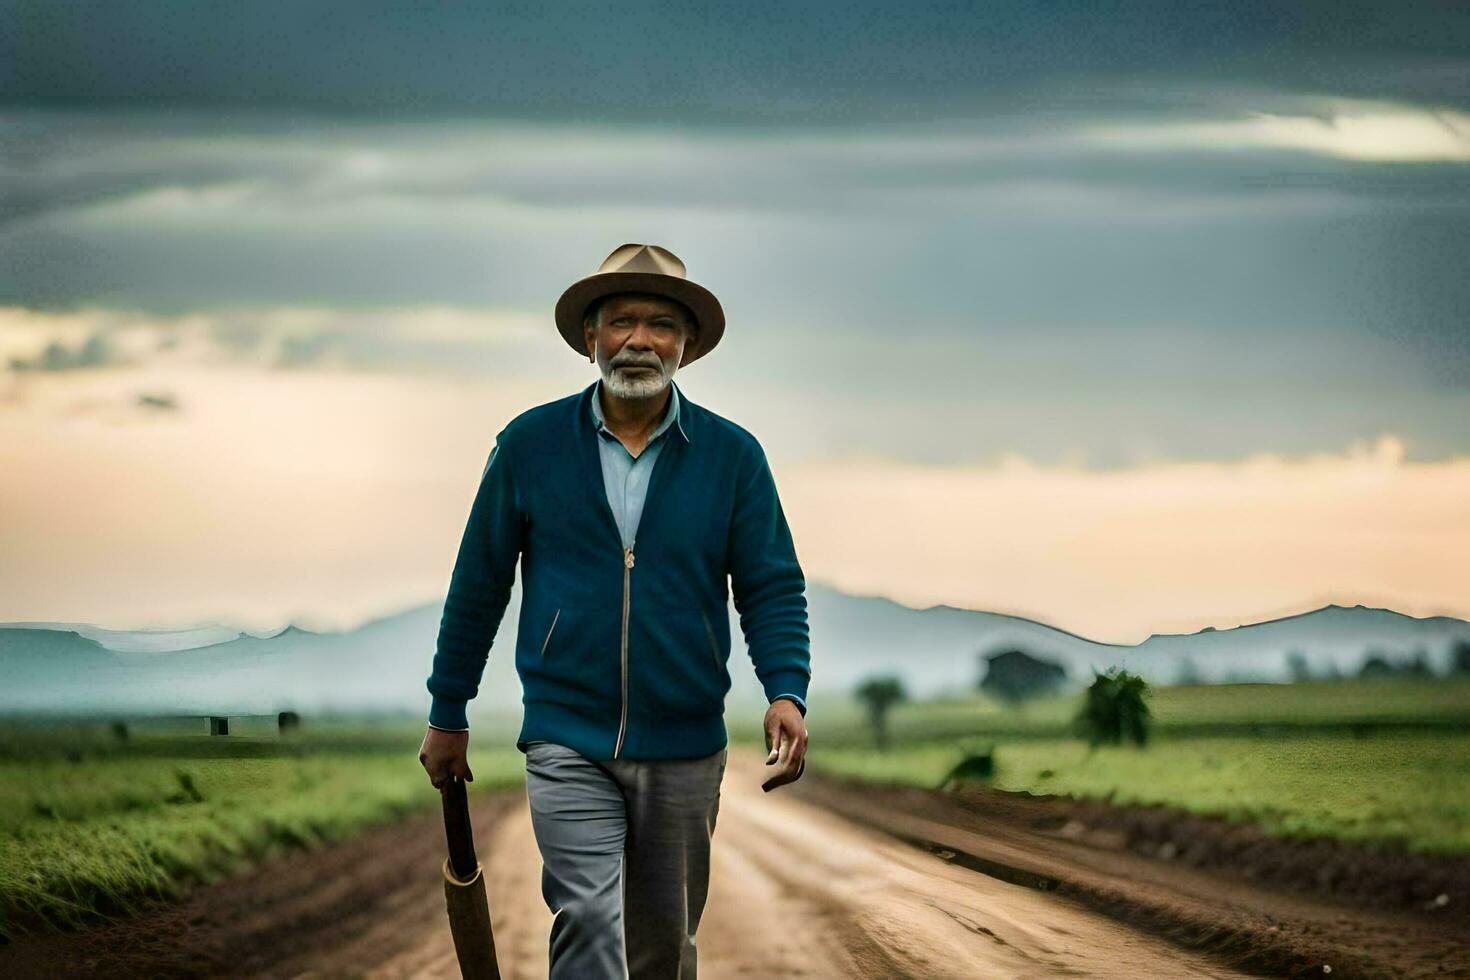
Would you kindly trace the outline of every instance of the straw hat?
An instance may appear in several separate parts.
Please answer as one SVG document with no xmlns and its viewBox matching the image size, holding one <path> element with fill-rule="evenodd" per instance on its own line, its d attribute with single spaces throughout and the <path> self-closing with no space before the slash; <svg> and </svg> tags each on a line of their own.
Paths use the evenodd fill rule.
<svg viewBox="0 0 1470 980">
<path fill-rule="evenodd" d="M 693 362 L 715 347 L 724 332 L 724 314 L 718 299 L 707 289 L 687 278 L 684 263 L 671 252 L 657 245 L 627 243 L 614 250 L 603 262 L 596 273 L 574 283 L 563 292 L 555 307 L 555 323 L 567 343 L 582 356 L 588 355 L 583 324 L 584 313 L 594 301 L 610 294 L 624 292 L 647 292 L 674 299 L 690 309 L 698 322 L 697 336 L 686 345 L 679 367 Z"/>
</svg>

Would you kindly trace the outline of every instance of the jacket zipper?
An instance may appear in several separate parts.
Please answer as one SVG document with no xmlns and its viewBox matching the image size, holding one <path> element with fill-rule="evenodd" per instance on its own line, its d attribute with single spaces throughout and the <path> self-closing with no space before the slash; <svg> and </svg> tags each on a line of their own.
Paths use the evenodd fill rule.
<svg viewBox="0 0 1470 980">
<path fill-rule="evenodd" d="M 544 657 L 553 631 L 557 622 L 561 610 L 558 608 L 544 640 L 540 653 Z"/>
<path fill-rule="evenodd" d="M 631 570 L 634 565 L 634 553 L 632 547 L 624 547 L 623 551 L 624 559 L 621 649 L 622 702 L 619 732 L 613 757 L 617 758 L 623 745 L 626 729 L 628 706 L 628 641 L 630 598 L 630 582 Z"/>
</svg>

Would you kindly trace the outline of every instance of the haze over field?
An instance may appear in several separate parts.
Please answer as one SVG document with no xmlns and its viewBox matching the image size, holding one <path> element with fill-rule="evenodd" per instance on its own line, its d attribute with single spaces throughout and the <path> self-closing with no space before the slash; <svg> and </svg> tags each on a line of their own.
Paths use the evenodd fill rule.
<svg viewBox="0 0 1470 980">
<path fill-rule="evenodd" d="M 848 595 L 819 585 L 808 590 L 813 641 L 813 698 L 846 698 L 860 681 L 873 674 L 898 674 L 913 697 L 974 696 L 984 656 L 1012 648 L 1054 661 L 1068 671 L 1067 690 L 1081 688 L 1094 672 L 1121 665 L 1159 683 L 1293 680 L 1292 656 L 1315 678 L 1355 676 L 1369 655 L 1403 666 L 1419 655 L 1436 675 L 1449 671 L 1456 642 L 1470 645 L 1470 622 L 1447 618 L 1413 619 L 1388 610 L 1329 606 L 1311 613 L 1227 630 L 1155 635 L 1136 645 L 1109 645 L 1026 619 L 948 607 L 914 610 L 880 597 Z M 272 635 L 248 635 L 224 627 L 159 633 L 118 632 L 78 623 L 0 624 L 0 713 L 84 714 L 99 713 L 270 714 L 279 711 L 427 711 L 429 697 L 423 686 L 443 604 L 429 604 L 398 612 L 344 633 L 316 633 L 293 626 Z M 519 715 L 522 689 L 514 667 L 520 593 L 516 588 L 487 662 L 474 709 Z M 766 702 L 744 644 L 737 639 L 729 661 L 731 721 Z M 740 637 L 738 613 L 729 607 L 731 637 Z"/>
</svg>

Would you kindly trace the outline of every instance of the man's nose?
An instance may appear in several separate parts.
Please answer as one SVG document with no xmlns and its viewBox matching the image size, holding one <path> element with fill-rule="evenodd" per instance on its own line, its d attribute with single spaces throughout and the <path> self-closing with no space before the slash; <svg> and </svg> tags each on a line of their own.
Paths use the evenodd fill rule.
<svg viewBox="0 0 1470 980">
<path fill-rule="evenodd" d="M 627 341 L 627 345 L 639 349 L 652 349 L 652 330 L 645 320 L 636 321 Z"/>
</svg>

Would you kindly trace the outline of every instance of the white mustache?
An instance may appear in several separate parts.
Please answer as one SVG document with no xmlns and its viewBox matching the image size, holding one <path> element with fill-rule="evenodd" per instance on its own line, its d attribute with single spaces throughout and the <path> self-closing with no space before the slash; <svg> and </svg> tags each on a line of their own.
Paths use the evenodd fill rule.
<svg viewBox="0 0 1470 980">
<path fill-rule="evenodd" d="M 662 370 L 663 365 L 661 360 L 655 356 L 651 359 L 639 359 L 627 358 L 615 359 L 609 362 L 609 366 L 612 368 L 635 366 L 647 367 Z"/>
</svg>

